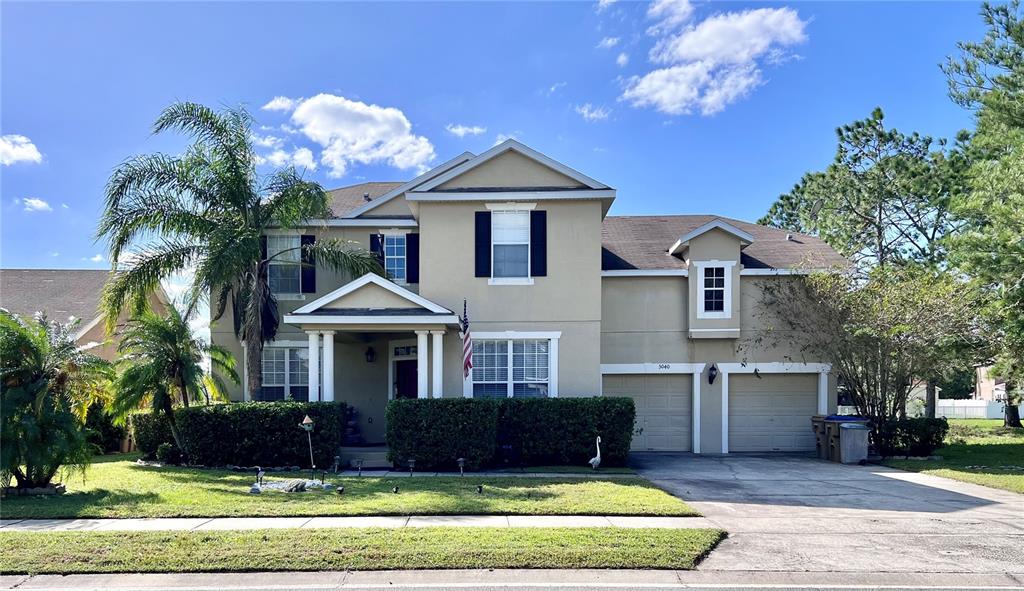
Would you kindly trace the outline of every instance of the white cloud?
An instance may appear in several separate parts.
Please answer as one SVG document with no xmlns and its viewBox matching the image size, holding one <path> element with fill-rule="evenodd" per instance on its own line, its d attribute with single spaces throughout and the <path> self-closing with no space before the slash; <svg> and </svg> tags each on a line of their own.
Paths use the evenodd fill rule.
<svg viewBox="0 0 1024 591">
<path fill-rule="evenodd" d="M 270 135 L 261 136 L 257 134 L 252 134 L 252 140 L 254 145 L 266 148 L 275 148 L 279 147 L 285 143 L 283 139 Z"/>
<path fill-rule="evenodd" d="M 594 107 L 589 103 L 576 106 L 575 111 L 583 117 L 587 121 L 598 121 L 607 119 L 611 111 L 605 107 Z"/>
<path fill-rule="evenodd" d="M 400 169 L 421 169 L 436 157 L 434 148 L 428 138 L 412 134 L 412 124 L 401 110 L 393 107 L 383 107 L 328 94 L 320 94 L 311 98 L 296 101 L 291 120 L 305 136 L 321 146 L 320 162 L 328 167 L 328 176 L 343 177 L 352 163 L 371 164 L 385 163 Z"/>
<path fill-rule="evenodd" d="M 617 37 L 605 37 L 599 41 L 596 47 L 600 49 L 609 49 L 614 47 L 619 44 L 621 38 Z"/>
<path fill-rule="evenodd" d="M 30 197 L 22 199 L 15 199 L 15 204 L 20 204 L 23 206 L 23 210 L 27 212 L 35 212 L 52 211 L 53 209 L 49 203 L 41 199 Z"/>
<path fill-rule="evenodd" d="M 295 109 L 295 108 L 302 99 L 293 99 L 282 96 L 276 96 L 260 108 L 263 110 L 288 112 Z"/>
<path fill-rule="evenodd" d="M 450 123 L 446 126 L 446 130 L 456 136 L 461 138 L 467 135 L 479 135 L 484 133 L 488 130 L 486 127 L 476 126 L 468 126 L 460 124 L 454 124 Z"/>
<path fill-rule="evenodd" d="M 625 67 L 629 62 L 629 55 L 624 52 L 620 52 L 616 59 L 616 64 L 620 67 Z"/>
<path fill-rule="evenodd" d="M 61 203 L 61 208 L 64 209 L 68 209 L 70 208 L 68 204 L 64 203 Z"/>
<path fill-rule="evenodd" d="M 659 21 L 647 30 L 658 38 L 650 53 L 650 60 L 661 67 L 629 80 L 621 98 L 636 107 L 652 107 L 661 112 L 672 115 L 687 114 L 699 109 L 702 115 L 712 115 L 744 97 L 764 82 L 760 64 L 776 65 L 786 61 L 789 47 L 806 41 L 806 24 L 792 8 L 765 8 L 715 14 L 697 23 L 690 22 L 692 8 L 688 3 L 658 0 L 648 9 L 648 17 Z"/>
<path fill-rule="evenodd" d="M 60 253 L 56 251 L 49 252 L 51 257 L 57 257 L 61 254 Z"/>
<path fill-rule="evenodd" d="M 689 20 L 693 12 L 693 7 L 688 0 L 654 0 L 648 8 L 647 13 L 647 18 L 656 22 L 647 29 L 647 34 L 655 36 L 668 33 Z"/>
<path fill-rule="evenodd" d="M 0 164 L 5 165 L 9 165 L 20 162 L 42 163 L 42 155 L 38 149 L 28 137 L 16 134 L 0 135 Z"/>
<path fill-rule="evenodd" d="M 598 0 L 597 4 L 595 8 L 596 12 L 600 13 L 612 6 L 618 0 Z"/>
<path fill-rule="evenodd" d="M 313 153 L 310 148 L 298 148 L 290 152 L 282 149 L 277 149 L 266 155 L 257 155 L 257 165 L 269 164 L 275 167 L 292 166 L 299 168 L 304 168 L 315 171 L 317 167 Z"/>
<path fill-rule="evenodd" d="M 550 96 L 554 94 L 567 85 L 567 83 L 563 81 L 564 82 L 557 82 L 553 84 L 547 88 L 543 91 L 545 95 Z"/>
<path fill-rule="evenodd" d="M 502 143 L 509 139 L 518 140 L 518 134 L 521 133 L 517 131 L 510 134 L 505 134 L 499 133 L 496 137 L 494 145 L 497 145 Z"/>
<path fill-rule="evenodd" d="M 83 257 L 82 260 L 87 260 L 91 262 L 98 263 L 103 261 L 104 257 L 100 254 L 97 254 L 89 258 Z"/>
</svg>

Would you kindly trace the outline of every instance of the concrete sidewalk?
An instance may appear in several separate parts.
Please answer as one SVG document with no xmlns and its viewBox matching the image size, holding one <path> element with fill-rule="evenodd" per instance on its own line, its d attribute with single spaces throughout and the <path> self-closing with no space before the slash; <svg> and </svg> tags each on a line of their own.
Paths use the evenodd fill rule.
<svg viewBox="0 0 1024 591">
<path fill-rule="evenodd" d="M 457 589 L 461 591 L 507 589 L 526 591 L 560 588 L 582 590 L 633 589 L 675 589 L 724 591 L 728 589 L 797 589 L 808 590 L 831 589 L 855 590 L 938 589 L 1024 589 L 1022 574 L 1002 573 L 977 574 L 955 573 L 903 573 L 715 572 L 660 570 L 586 570 L 482 569 L 478 570 L 445 570 L 354 572 L 295 572 L 160 574 L 53 575 L 0 575 L 0 589 L 80 591 L 175 590 L 206 591 L 268 591 L 279 590 L 300 591 L 378 589 L 393 591 L 420 589 Z"/>
<path fill-rule="evenodd" d="M 369 527 L 390 528 L 415 527 L 505 527 L 518 528 L 541 527 L 610 527 L 633 528 L 715 528 L 708 520 L 698 517 L 588 516 L 584 515 L 558 516 L 529 515 L 445 515 L 439 516 L 373 516 L 329 517 L 244 517 L 188 518 L 110 519 L 54 519 L 0 520 L 0 532 L 17 531 L 51 532 L 56 531 L 196 531 L 298 528 L 365 528 Z"/>
</svg>

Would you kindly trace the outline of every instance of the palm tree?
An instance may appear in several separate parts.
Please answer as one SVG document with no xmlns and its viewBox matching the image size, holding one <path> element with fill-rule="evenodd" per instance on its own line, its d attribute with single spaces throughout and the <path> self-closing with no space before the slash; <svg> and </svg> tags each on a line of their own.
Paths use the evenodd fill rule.
<svg viewBox="0 0 1024 591">
<path fill-rule="evenodd" d="M 211 398 L 226 399 L 224 385 L 218 373 L 238 382 L 233 356 L 223 348 L 209 344 L 193 335 L 186 316 L 182 315 L 172 304 L 163 317 L 147 310 L 128 322 L 122 333 L 122 339 L 118 347 L 120 369 L 113 397 L 107 411 L 119 422 L 138 409 L 148 406 L 155 412 L 161 412 L 165 415 L 178 448 L 184 450 L 173 412 L 175 405 L 187 407 L 193 402 Z M 219 372 L 207 374 L 202 367 L 203 358 L 209 358 L 212 367 Z"/>
<path fill-rule="evenodd" d="M 277 303 L 268 286 L 268 265 L 275 258 L 296 255 L 288 251 L 267 255 L 260 241 L 269 228 L 294 228 L 330 216 L 328 196 L 319 184 L 305 180 L 291 166 L 262 177 L 255 172 L 258 158 L 252 146 L 251 118 L 243 108 L 217 111 L 196 103 L 176 103 L 164 110 L 154 125 L 154 134 L 175 130 L 191 137 L 191 143 L 180 157 L 158 154 L 138 156 L 125 161 L 112 174 L 106 190 L 106 206 L 96 234 L 109 242 L 110 260 L 121 269 L 107 287 L 103 300 L 109 328 L 113 327 L 118 314 L 128 306 L 135 314 L 145 308 L 146 297 L 167 277 L 194 267 L 194 279 L 184 304 L 190 312 L 205 298 L 210 299 L 212 320 L 220 319 L 230 303 L 236 336 L 245 343 L 248 390 L 256 395 L 261 387 L 263 344 L 274 338 L 279 320 Z M 332 239 L 298 247 L 304 264 L 317 263 L 355 276 L 382 271 L 375 255 L 348 242 Z"/>
<path fill-rule="evenodd" d="M 0 475 L 5 486 L 14 476 L 19 487 L 46 487 L 60 468 L 85 469 L 93 450 L 86 437 L 85 418 L 90 406 L 108 396 L 112 369 L 109 363 L 77 346 L 74 336 L 78 320 L 70 323 L 49 322 L 43 314 L 27 321 L 0 308 Z"/>
</svg>

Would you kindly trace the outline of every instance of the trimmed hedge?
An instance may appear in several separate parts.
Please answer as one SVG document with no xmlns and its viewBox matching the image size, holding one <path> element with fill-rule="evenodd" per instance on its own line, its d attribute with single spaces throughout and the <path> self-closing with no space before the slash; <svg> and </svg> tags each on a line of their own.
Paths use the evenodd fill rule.
<svg viewBox="0 0 1024 591">
<path fill-rule="evenodd" d="M 130 416 L 129 421 L 132 436 L 136 446 L 144 455 L 148 459 L 155 459 L 157 450 L 162 443 L 174 444 L 173 438 L 169 424 L 163 414 L 153 413 L 139 413 Z"/>
<path fill-rule="evenodd" d="M 467 469 L 477 469 L 491 463 L 495 455 L 498 408 L 494 401 L 469 399 L 409 399 L 391 401 L 386 408 L 386 440 L 389 447 L 389 459 L 404 466 L 407 460 L 415 459 L 417 468 L 450 468 L 456 465 L 456 458 L 465 458 Z"/>
<path fill-rule="evenodd" d="M 349 418 L 349 406 L 340 402 L 304 402 L 282 401 L 273 403 L 250 402 L 191 407 L 176 410 L 175 415 L 189 463 L 213 466 L 228 465 L 274 467 L 296 465 L 307 468 L 310 460 L 306 433 L 298 426 L 307 414 L 315 422 L 311 440 L 316 465 L 321 468 L 329 467 L 343 442 L 346 425 Z"/>
<path fill-rule="evenodd" d="M 104 454 L 121 451 L 122 440 L 128 435 L 127 427 L 115 425 L 112 418 L 107 414 L 105 406 L 101 403 L 92 405 L 87 412 L 86 425 L 86 436 L 89 443 L 93 445 L 98 453 Z"/>
<path fill-rule="evenodd" d="M 634 429 L 635 410 L 633 400 L 628 398 L 597 397 L 591 398 L 501 399 L 425 399 L 392 401 L 387 408 L 387 439 L 392 461 L 402 464 L 409 459 L 415 459 L 417 468 L 452 468 L 459 457 L 466 457 L 466 467 L 472 469 L 493 465 L 526 466 L 557 464 L 584 465 L 595 454 L 595 437 L 602 436 L 602 466 L 622 466 L 626 461 Z"/>
<path fill-rule="evenodd" d="M 499 448 L 499 459 L 516 466 L 557 465 L 584 465 L 595 455 L 595 438 L 601 436 L 602 466 L 621 466 L 625 464 L 629 451 L 634 430 L 635 408 L 632 398 L 612 397 L 593 397 L 595 398 L 511 399 L 500 400 L 497 437 Z"/>
<path fill-rule="evenodd" d="M 879 453 L 884 457 L 889 457 L 900 455 L 923 457 L 932 455 L 934 451 L 943 446 L 945 438 L 949 430 L 949 424 L 945 418 L 906 418 L 887 422 L 881 425 L 877 432 L 877 444 Z"/>
</svg>

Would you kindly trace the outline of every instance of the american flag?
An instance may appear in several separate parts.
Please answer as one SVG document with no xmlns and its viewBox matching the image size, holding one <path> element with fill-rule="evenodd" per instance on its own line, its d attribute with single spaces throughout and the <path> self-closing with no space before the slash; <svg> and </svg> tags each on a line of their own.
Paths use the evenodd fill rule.
<svg viewBox="0 0 1024 591">
<path fill-rule="evenodd" d="M 473 347 L 469 327 L 469 320 L 467 310 L 466 300 L 464 300 L 464 307 L 463 314 L 460 319 L 460 330 L 463 341 L 463 361 L 464 379 L 468 379 L 473 366 L 472 357 L 472 351 Z"/>
</svg>

